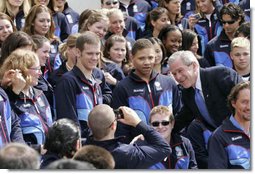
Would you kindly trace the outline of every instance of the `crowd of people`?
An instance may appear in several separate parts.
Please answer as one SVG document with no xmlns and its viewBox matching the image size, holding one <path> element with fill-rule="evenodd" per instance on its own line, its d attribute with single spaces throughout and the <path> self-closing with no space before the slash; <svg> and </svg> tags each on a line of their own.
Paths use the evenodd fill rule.
<svg viewBox="0 0 255 174">
<path fill-rule="evenodd" d="M 0 168 L 11 169 L 179 169 L 251 169 L 250 132 L 251 128 L 250 107 L 250 0 L 233 1 L 229 0 L 101 0 L 101 9 L 86 9 L 80 14 L 70 7 L 66 0 L 0 0 L 0 7 Z M 81 5 L 87 6 L 85 0 Z"/>
</svg>

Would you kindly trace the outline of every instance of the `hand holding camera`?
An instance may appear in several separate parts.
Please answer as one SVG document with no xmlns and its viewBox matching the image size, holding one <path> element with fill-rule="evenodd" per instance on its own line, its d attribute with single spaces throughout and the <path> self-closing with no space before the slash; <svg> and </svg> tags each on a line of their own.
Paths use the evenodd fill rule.
<svg viewBox="0 0 255 174">
<path fill-rule="evenodd" d="M 137 114 L 134 110 L 130 108 L 125 106 L 122 106 L 120 107 L 116 110 L 114 110 L 115 115 L 118 120 L 119 121 L 125 124 L 135 127 L 136 127 L 138 123 L 139 124 L 141 120 Z"/>
</svg>

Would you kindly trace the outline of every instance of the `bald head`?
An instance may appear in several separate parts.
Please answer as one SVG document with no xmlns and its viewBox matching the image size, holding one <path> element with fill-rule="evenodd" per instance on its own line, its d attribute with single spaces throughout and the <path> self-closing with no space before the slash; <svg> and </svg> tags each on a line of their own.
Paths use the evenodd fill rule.
<svg viewBox="0 0 255 174">
<path fill-rule="evenodd" d="M 112 123 L 113 123 L 115 119 L 115 115 L 112 108 L 109 106 L 105 104 L 102 104 L 95 106 L 91 112 L 89 114 L 88 118 L 88 122 L 89 126 L 92 131 L 93 135 L 93 137 L 99 140 L 103 138 L 109 134 L 110 132 L 110 127 Z"/>
</svg>

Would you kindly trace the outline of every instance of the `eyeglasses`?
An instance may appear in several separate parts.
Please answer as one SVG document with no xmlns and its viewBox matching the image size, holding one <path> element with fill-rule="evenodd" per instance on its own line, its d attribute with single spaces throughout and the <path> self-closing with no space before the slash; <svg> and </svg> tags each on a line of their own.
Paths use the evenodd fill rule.
<svg viewBox="0 0 255 174">
<path fill-rule="evenodd" d="M 40 71 L 41 69 L 40 65 L 39 67 L 32 68 L 28 68 L 28 69 L 36 71 Z"/>
<path fill-rule="evenodd" d="M 225 21 L 221 20 L 221 21 L 224 26 L 227 22 L 229 24 L 233 24 L 237 21 L 233 20 L 229 21 Z"/>
<path fill-rule="evenodd" d="M 166 126 L 169 125 L 170 121 L 164 121 L 160 122 L 158 121 L 154 121 L 156 122 L 152 122 L 151 125 L 154 127 L 158 127 L 161 123 L 162 126 Z"/>
<path fill-rule="evenodd" d="M 108 1 L 104 3 L 107 5 L 111 5 L 111 4 L 115 5 L 119 2 L 117 1 Z"/>
</svg>

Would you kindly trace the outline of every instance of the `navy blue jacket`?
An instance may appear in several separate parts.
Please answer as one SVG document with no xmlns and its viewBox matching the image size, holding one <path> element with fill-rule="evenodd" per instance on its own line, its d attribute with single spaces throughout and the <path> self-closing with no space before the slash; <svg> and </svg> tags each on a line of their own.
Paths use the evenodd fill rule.
<svg viewBox="0 0 255 174">
<path fill-rule="evenodd" d="M 229 115 L 232 114 L 227 106 L 227 102 L 226 100 L 232 88 L 238 83 L 243 81 L 241 76 L 238 75 L 237 72 L 229 68 L 221 66 L 215 66 L 217 67 L 212 67 L 204 69 L 200 67 L 200 74 L 202 89 L 203 94 L 207 108 L 211 118 L 215 123 L 217 127 L 221 125 L 223 120 Z M 204 121 L 203 117 L 199 111 L 194 98 L 195 94 L 194 88 L 190 86 L 190 88 L 182 90 L 182 96 L 183 106 L 182 111 L 175 115 L 175 122 L 174 131 L 179 131 L 183 128 L 189 125 L 194 118 L 197 118 L 203 122 L 206 127 L 213 130 L 216 129 L 209 125 Z"/>
<path fill-rule="evenodd" d="M 172 134 L 171 137 L 170 148 L 171 146 L 172 152 L 168 157 L 168 158 L 159 163 L 150 167 L 150 169 L 197 169 L 197 164 L 194 151 L 190 141 L 186 138 L 177 134 Z"/>
<path fill-rule="evenodd" d="M 1 87 L 0 90 L 0 148 L 6 144 L 7 143 L 14 142 L 25 143 L 23 139 L 22 131 L 21 130 L 20 121 L 16 114 L 12 111 L 8 97 L 4 90 Z"/>
<path fill-rule="evenodd" d="M 62 42 L 66 40 L 67 38 L 71 33 L 71 27 L 70 29 L 69 24 L 66 17 L 63 13 L 59 12 L 56 12 L 52 14 L 53 20 L 54 20 L 55 28 L 55 33 L 54 31 L 55 36 L 59 37 L 60 38 Z"/>
<path fill-rule="evenodd" d="M 64 118 L 68 118 L 74 121 L 79 124 L 82 132 L 82 137 L 87 137 L 88 133 L 87 121 L 89 112 L 93 109 L 95 105 L 102 104 L 103 102 L 103 97 L 102 90 L 107 90 L 100 87 L 109 88 L 105 83 L 104 77 L 101 71 L 97 69 L 99 71 L 94 71 L 92 74 L 95 80 L 95 82 L 93 85 L 84 75 L 76 65 L 72 70 L 64 74 L 59 81 L 58 81 L 54 92 L 55 92 L 56 109 L 57 119 Z M 108 91 L 108 95 L 111 95 L 111 90 Z M 98 78 L 99 74 L 100 73 L 102 78 Z"/>
<path fill-rule="evenodd" d="M 55 153 L 53 153 L 48 151 L 43 155 L 42 155 L 40 163 L 40 169 L 45 169 L 48 165 L 57 160 L 61 159 L 63 158 Z"/>
<path fill-rule="evenodd" d="M 11 16 L 7 11 L 6 14 L 11 17 L 12 21 L 14 21 L 15 27 L 16 25 L 17 30 L 22 30 L 23 26 L 24 28 L 25 22 L 25 18 L 23 10 L 21 9 L 17 14 L 15 17 L 15 18 Z"/>
<path fill-rule="evenodd" d="M 78 13 L 71 8 L 69 6 L 67 2 L 66 1 L 64 8 L 63 12 L 62 12 L 65 16 L 67 20 L 69 26 L 70 32 L 71 32 L 74 25 L 78 24 L 79 18 L 80 17 Z"/>
<path fill-rule="evenodd" d="M 129 13 L 126 15 L 134 17 L 138 23 L 140 28 L 144 31 L 146 19 L 147 13 L 151 10 L 151 6 L 150 5 L 147 1 L 143 0 L 131 0 L 130 3 L 127 8 L 120 2 L 120 6 L 119 7 L 122 12 Z"/>
<path fill-rule="evenodd" d="M 209 150 L 208 167 L 210 169 L 251 169 L 251 161 L 250 142 L 250 138 L 240 129 L 233 125 L 233 124 L 230 119 L 226 119 L 219 128 L 216 129 L 209 140 L 208 152 Z"/>
<path fill-rule="evenodd" d="M 173 113 L 177 113 L 181 107 L 181 99 L 180 94 L 174 80 L 171 77 L 160 74 L 153 71 L 151 75 L 151 78 L 148 84 L 135 74 L 133 69 L 129 75 L 124 79 L 118 83 L 118 85 L 114 88 L 112 106 L 115 110 L 121 106 L 127 106 L 133 109 L 145 123 L 149 124 L 149 114 L 151 110 L 154 106 L 161 105 L 168 106 L 173 108 Z M 126 141 L 124 142 L 129 142 L 133 139 L 135 135 L 130 134 L 132 127 L 119 123 L 116 134 L 117 136 L 126 135 Z"/>
<path fill-rule="evenodd" d="M 42 91 L 34 88 L 32 88 L 33 95 L 32 99 L 26 96 L 21 92 L 18 96 L 14 93 L 8 88 L 6 91 L 8 95 L 10 100 L 11 106 L 16 114 L 17 114 L 20 120 L 20 123 L 24 139 L 27 144 L 43 144 L 45 140 L 45 132 L 46 134 L 50 125 L 51 127 L 52 121 L 52 117 L 50 107 L 48 102 L 45 96 Z"/>
<path fill-rule="evenodd" d="M 171 153 L 171 149 L 167 142 L 163 139 L 159 133 L 152 128 L 141 121 L 134 129 L 138 134 L 142 134 L 148 143 L 147 145 L 141 146 L 134 144 L 124 144 L 120 142 L 120 138 L 117 138 L 109 140 L 101 141 L 96 141 L 92 139 L 94 138 L 89 138 L 86 143 L 87 144 L 97 145 L 106 149 L 112 154 L 115 161 L 115 169 L 146 169 L 152 165 L 156 163 L 161 161 Z"/>
<path fill-rule="evenodd" d="M 212 131 L 207 128 L 200 120 L 196 119 L 194 119 L 189 126 L 187 132 L 187 136 L 189 139 L 195 152 L 196 159 L 197 163 L 199 169 L 207 169 L 208 167 L 208 141 L 212 133 Z"/>
<path fill-rule="evenodd" d="M 231 41 L 226 35 L 224 30 L 222 30 L 220 35 L 215 37 L 210 41 L 208 43 L 205 49 L 204 56 L 204 58 L 206 58 L 208 62 L 211 66 L 220 65 L 222 65 L 228 67 L 233 68 L 233 63 L 230 57 Z"/>
</svg>

